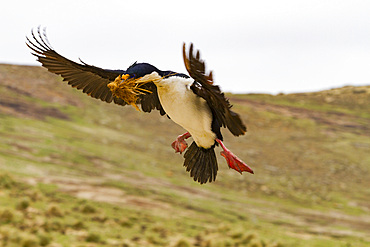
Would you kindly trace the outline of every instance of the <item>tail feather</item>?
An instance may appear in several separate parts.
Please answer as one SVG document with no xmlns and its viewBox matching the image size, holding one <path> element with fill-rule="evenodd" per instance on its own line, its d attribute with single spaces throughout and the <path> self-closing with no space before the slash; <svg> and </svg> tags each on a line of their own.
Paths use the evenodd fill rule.
<svg viewBox="0 0 370 247">
<path fill-rule="evenodd" d="M 207 149 L 197 146 L 195 142 L 193 142 L 184 155 L 185 160 L 183 165 L 186 167 L 186 171 L 190 172 L 190 176 L 194 178 L 194 181 L 197 181 L 202 184 L 208 181 L 210 182 L 215 181 L 218 169 L 217 159 L 214 151 L 214 147 Z"/>
</svg>

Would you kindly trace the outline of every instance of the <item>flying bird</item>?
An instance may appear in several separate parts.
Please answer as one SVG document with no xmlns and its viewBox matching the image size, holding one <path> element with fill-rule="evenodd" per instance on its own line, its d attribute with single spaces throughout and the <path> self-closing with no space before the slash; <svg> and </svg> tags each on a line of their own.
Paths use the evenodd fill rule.
<svg viewBox="0 0 370 247">
<path fill-rule="evenodd" d="M 109 103 L 113 102 L 119 105 L 133 105 L 136 109 L 140 104 L 142 112 L 150 112 L 157 109 L 162 116 L 167 115 L 172 121 L 184 128 L 187 132 L 178 136 L 171 145 L 175 151 L 181 154 L 184 152 L 184 165 L 194 180 L 203 183 L 215 181 L 218 169 L 214 148 L 220 145 L 223 150 L 221 154 L 226 160 L 229 167 L 240 173 L 246 171 L 253 174 L 252 169 L 223 145 L 223 137 L 221 133 L 221 127 L 227 128 L 234 136 L 244 135 L 247 130 L 239 115 L 231 110 L 232 107 L 228 100 L 217 85 L 214 85 L 212 71 L 207 73 L 205 69 L 205 62 L 201 59 L 199 49 L 195 53 L 192 42 L 187 54 L 185 42 L 183 46 L 183 58 L 186 69 L 189 75 L 168 70 L 163 71 L 148 63 L 134 63 L 125 70 L 112 70 L 104 69 L 87 64 L 81 60 L 78 64 L 58 54 L 51 46 L 47 38 L 45 28 L 42 33 L 39 26 L 37 33 L 32 30 L 32 40 L 27 37 L 27 45 L 40 63 L 51 72 L 59 75 L 73 87 L 92 97 Z M 186 139 L 193 137 L 192 143 L 189 148 Z"/>
</svg>

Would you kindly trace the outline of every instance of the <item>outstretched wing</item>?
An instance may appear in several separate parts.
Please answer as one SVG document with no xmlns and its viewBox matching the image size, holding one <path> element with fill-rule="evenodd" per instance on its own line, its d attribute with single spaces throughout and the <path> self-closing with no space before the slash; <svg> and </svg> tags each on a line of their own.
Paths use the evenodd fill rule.
<svg viewBox="0 0 370 247">
<path fill-rule="evenodd" d="M 111 91 L 107 86 L 110 82 L 114 81 L 118 76 L 124 74 L 125 70 L 109 70 L 89 65 L 80 60 L 81 64 L 72 61 L 60 55 L 53 49 L 49 43 L 44 29 L 42 34 L 40 28 L 37 29 L 38 38 L 33 31 L 32 34 L 33 40 L 31 41 L 27 36 L 27 41 L 26 45 L 33 51 L 33 54 L 41 64 L 51 72 L 62 76 L 64 81 L 67 81 L 69 85 L 83 91 L 85 93 L 92 97 L 109 103 L 113 102 L 123 106 L 127 104 L 123 99 L 113 96 Z M 153 93 L 145 93 L 139 96 L 137 104 L 141 104 L 144 112 L 149 112 L 154 109 L 160 110 L 161 116 L 165 114 L 159 101 L 156 86 L 152 83 L 147 83 L 144 88 Z"/>
<path fill-rule="evenodd" d="M 190 44 L 189 55 L 187 58 L 186 53 L 186 46 L 184 42 L 183 47 L 183 57 L 185 66 L 190 76 L 196 81 L 202 84 L 213 84 L 213 79 L 212 70 L 207 76 L 205 70 L 205 65 L 204 61 L 200 59 L 200 54 L 199 50 L 197 50 L 196 57 L 193 56 L 193 43 Z"/>
<path fill-rule="evenodd" d="M 237 136 L 242 135 L 246 132 L 246 127 L 243 123 L 239 115 L 231 110 L 231 105 L 217 85 L 213 85 L 213 77 L 211 71 L 207 76 L 205 69 L 205 63 L 200 57 L 200 53 L 198 49 L 194 58 L 193 51 L 193 45 L 191 42 L 188 57 L 186 53 L 186 47 L 184 42 L 183 49 L 183 55 L 185 66 L 190 76 L 196 81 L 191 87 L 194 93 L 206 100 L 212 112 L 218 123 L 224 127 L 227 127 L 233 135 Z"/>
</svg>

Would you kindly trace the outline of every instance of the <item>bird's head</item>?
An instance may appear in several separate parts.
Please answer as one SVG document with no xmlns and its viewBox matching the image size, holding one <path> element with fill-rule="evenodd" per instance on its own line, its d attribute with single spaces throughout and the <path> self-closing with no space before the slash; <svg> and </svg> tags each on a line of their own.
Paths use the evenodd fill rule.
<svg viewBox="0 0 370 247">
<path fill-rule="evenodd" d="M 120 75 L 113 81 L 108 84 L 107 85 L 110 90 L 115 97 L 122 99 L 128 104 L 132 105 L 138 110 L 137 102 L 140 95 L 153 93 L 146 85 L 148 83 L 154 82 L 161 78 L 158 74 L 160 71 L 155 67 L 147 63 L 136 63 L 136 62 L 126 70 L 124 74 Z"/>
<path fill-rule="evenodd" d="M 147 75 L 152 74 L 150 73 L 155 72 L 159 73 L 160 71 L 154 66 L 150 64 L 146 63 L 136 63 L 136 62 L 130 66 L 126 71 L 126 75 L 127 73 L 130 77 L 128 78 L 138 79 Z"/>
</svg>

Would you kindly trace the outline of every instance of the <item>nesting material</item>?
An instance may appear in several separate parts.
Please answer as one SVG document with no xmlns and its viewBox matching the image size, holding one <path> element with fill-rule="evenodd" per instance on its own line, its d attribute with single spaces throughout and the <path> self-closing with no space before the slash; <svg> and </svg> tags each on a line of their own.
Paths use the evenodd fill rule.
<svg viewBox="0 0 370 247">
<path fill-rule="evenodd" d="M 108 87 L 111 91 L 113 95 L 114 96 L 123 100 L 128 104 L 134 106 L 138 111 L 139 109 L 136 103 L 140 95 L 146 94 L 148 93 L 152 93 L 152 92 L 146 89 L 145 89 L 141 87 L 147 83 L 151 82 L 151 80 L 145 81 L 137 79 L 131 78 L 130 79 L 128 74 L 124 75 L 120 75 L 112 82 L 107 85 Z"/>
</svg>

